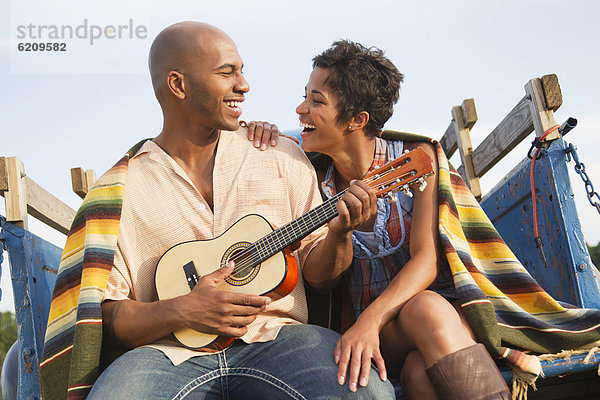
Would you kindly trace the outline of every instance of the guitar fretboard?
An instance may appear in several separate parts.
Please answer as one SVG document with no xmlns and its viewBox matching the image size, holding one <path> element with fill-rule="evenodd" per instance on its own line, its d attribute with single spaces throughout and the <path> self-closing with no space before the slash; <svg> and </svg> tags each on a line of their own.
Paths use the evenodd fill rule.
<svg viewBox="0 0 600 400">
<path fill-rule="evenodd" d="M 347 188 L 324 202 L 319 206 L 313 209 L 302 216 L 265 236 L 254 243 L 249 249 L 253 259 L 253 265 L 257 265 L 279 252 L 288 246 L 306 236 L 338 215 L 335 205 L 347 191 Z"/>
</svg>

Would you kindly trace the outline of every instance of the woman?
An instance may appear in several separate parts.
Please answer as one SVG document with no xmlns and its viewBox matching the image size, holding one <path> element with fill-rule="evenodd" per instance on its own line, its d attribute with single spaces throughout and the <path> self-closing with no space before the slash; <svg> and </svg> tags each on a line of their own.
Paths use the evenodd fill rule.
<svg viewBox="0 0 600 400">
<path fill-rule="evenodd" d="M 460 312 L 452 303 L 456 298 L 448 268 L 441 260 L 438 230 L 438 187 L 436 174 L 425 179 L 428 184 L 424 191 L 415 190 L 413 198 L 400 193 L 395 204 L 379 199 L 377 215 L 358 227 L 353 234 L 354 259 L 348 270 L 325 270 L 306 273 L 304 278 L 314 288 L 325 291 L 332 287 L 346 274 L 356 321 L 338 341 L 334 356 L 339 366 L 338 377 L 340 385 L 348 382 L 351 390 L 366 384 L 372 358 L 380 372 L 381 379 L 400 378 L 403 390 L 409 398 L 422 399 L 449 398 L 474 399 L 508 399 L 509 391 L 494 363 L 483 346 L 475 343 L 469 328 Z M 332 47 L 313 59 L 313 69 L 305 90 L 305 100 L 296 108 L 302 128 L 302 146 L 305 151 L 323 153 L 331 158 L 318 173 L 324 195 L 330 197 L 347 188 L 352 180 L 360 179 L 370 171 L 401 155 L 403 151 L 420 147 L 436 161 L 434 145 L 424 142 L 404 142 L 381 139 L 382 127 L 392 114 L 403 76 L 381 51 L 348 41 L 337 41 Z"/>
</svg>

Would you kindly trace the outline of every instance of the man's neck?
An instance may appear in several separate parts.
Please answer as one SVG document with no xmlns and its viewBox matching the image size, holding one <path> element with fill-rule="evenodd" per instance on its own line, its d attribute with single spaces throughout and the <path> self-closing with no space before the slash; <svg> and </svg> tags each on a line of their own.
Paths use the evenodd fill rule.
<svg viewBox="0 0 600 400">
<path fill-rule="evenodd" d="M 163 130 L 153 141 L 163 149 L 185 172 L 212 210 L 213 208 L 213 172 L 217 147 L 220 136 L 220 131 L 216 129 L 202 132 L 195 130 L 184 131 L 180 130 L 169 130 L 164 127 Z"/>
<path fill-rule="evenodd" d="M 217 129 L 209 129 L 204 127 L 198 128 L 191 126 L 187 128 L 171 127 L 165 124 L 161 132 L 153 141 L 159 145 L 162 149 L 174 159 L 192 167 L 202 158 L 207 158 L 210 154 L 214 154 L 221 132 Z"/>
</svg>

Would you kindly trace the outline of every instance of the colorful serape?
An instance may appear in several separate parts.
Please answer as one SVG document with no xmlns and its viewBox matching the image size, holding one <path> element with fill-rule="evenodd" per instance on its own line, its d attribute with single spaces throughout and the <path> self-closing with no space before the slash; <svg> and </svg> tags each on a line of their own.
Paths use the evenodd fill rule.
<svg viewBox="0 0 600 400">
<path fill-rule="evenodd" d="M 383 138 L 395 140 L 433 142 L 437 148 L 439 171 L 439 225 L 442 246 L 450 267 L 463 309 L 478 340 L 485 344 L 490 353 L 530 375 L 532 381 L 542 372 L 538 358 L 524 353 L 519 350 L 529 350 L 541 353 L 555 353 L 565 349 L 576 349 L 600 340 L 600 311 L 563 307 L 546 293 L 531 277 L 503 241 L 458 174 L 450 168 L 441 146 L 427 137 L 385 130 Z M 88 194 L 76 215 L 65 245 L 52 299 L 43 355 L 40 365 L 40 377 L 44 399 L 85 399 L 98 375 L 102 345 L 102 317 L 100 305 L 113 262 L 118 233 L 121 208 L 129 158 L 137 152 L 143 141 L 135 146 L 99 180 Z M 512 290 L 517 280 L 520 284 L 520 291 L 507 290 L 507 283 Z"/>
<path fill-rule="evenodd" d="M 44 399 L 85 399 L 99 374 L 100 356 L 102 345 L 102 323 L 101 302 L 112 267 L 117 241 L 124 189 L 129 160 L 143 144 L 144 140 L 129 150 L 125 156 L 100 178 L 86 196 L 74 219 L 64 248 L 52 298 L 45 339 L 43 355 L 40 365 L 40 379 Z"/>
<path fill-rule="evenodd" d="M 458 173 L 450 168 L 447 158 L 439 143 L 425 137 L 401 132 L 384 131 L 382 137 L 395 140 L 431 142 L 436 146 L 439 170 L 438 174 L 439 190 L 439 229 L 441 244 L 452 274 L 462 308 L 478 340 L 485 345 L 490 353 L 497 358 L 506 360 L 518 377 L 532 384 L 542 371 L 538 357 L 526 354 L 522 350 L 540 353 L 556 353 L 564 350 L 596 345 L 600 338 L 600 311 L 595 309 L 565 308 L 544 291 L 525 269 L 502 239 Z"/>
</svg>

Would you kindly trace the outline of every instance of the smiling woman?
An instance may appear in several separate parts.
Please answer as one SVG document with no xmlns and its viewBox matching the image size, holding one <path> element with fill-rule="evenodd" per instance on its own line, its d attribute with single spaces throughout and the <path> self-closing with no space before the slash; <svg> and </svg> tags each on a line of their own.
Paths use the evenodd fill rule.
<svg viewBox="0 0 600 400">
<path fill-rule="evenodd" d="M 397 201 L 391 204 L 381 199 L 377 202 L 377 214 L 355 228 L 352 239 L 354 258 L 350 264 L 338 270 L 305 271 L 306 282 L 318 290 L 328 291 L 345 275 L 343 284 L 349 293 L 356 320 L 339 339 L 334 353 L 340 385 L 348 382 L 350 389 L 368 384 L 371 359 L 377 366 L 382 380 L 388 375 L 401 380 L 404 393 L 413 399 L 459 398 L 509 399 L 510 393 L 500 373 L 483 345 L 475 343 L 457 302 L 457 295 L 448 266 L 443 263 L 438 228 L 438 172 L 436 163 L 435 174 L 425 180 L 424 190 L 413 190 L 414 197 L 400 194 Z M 317 172 L 325 198 L 331 198 L 348 187 L 351 181 L 360 179 L 409 150 L 420 148 L 436 161 L 436 150 L 429 142 L 406 142 L 381 138 L 381 128 L 392 115 L 393 105 L 397 102 L 403 76 L 379 49 L 366 47 L 350 41 L 337 41 L 332 47 L 313 59 L 313 69 L 306 87 L 305 100 L 296 108 L 302 128 L 302 146 L 305 151 L 318 152 L 330 157 L 329 162 L 317 163 Z"/>
</svg>

